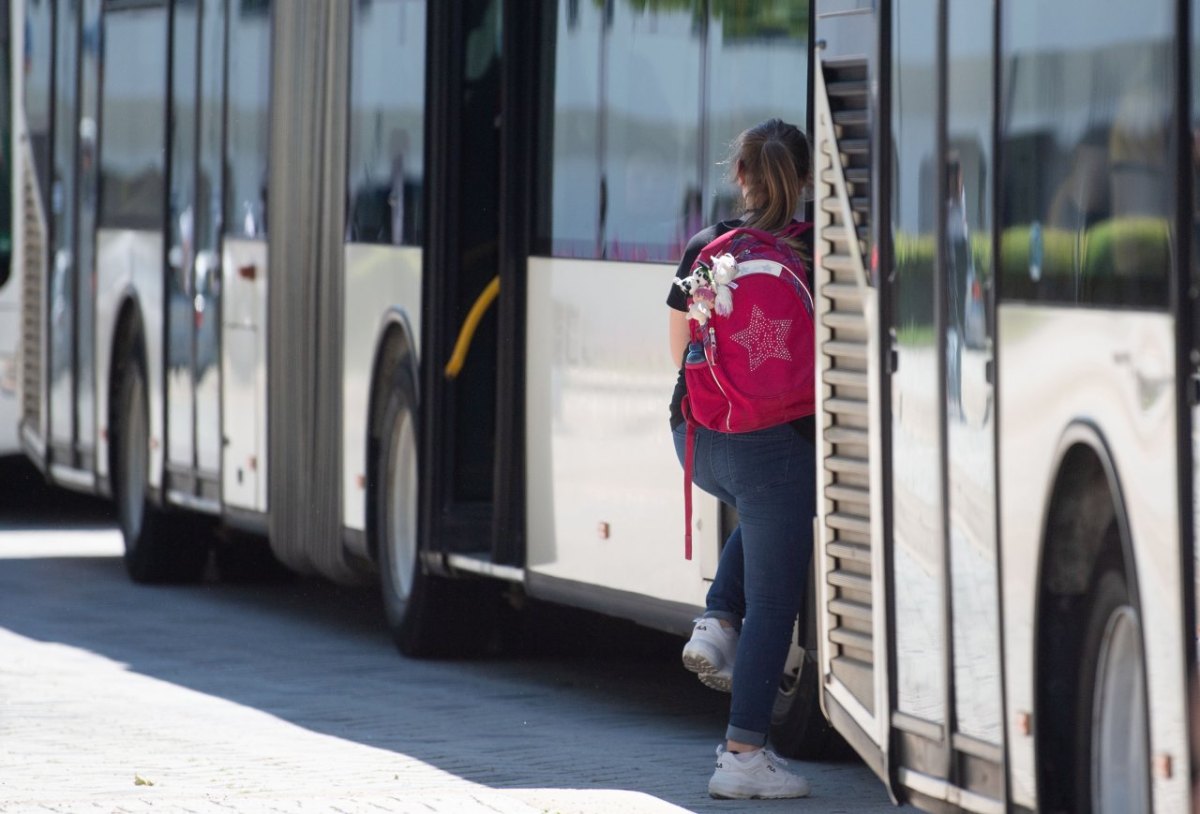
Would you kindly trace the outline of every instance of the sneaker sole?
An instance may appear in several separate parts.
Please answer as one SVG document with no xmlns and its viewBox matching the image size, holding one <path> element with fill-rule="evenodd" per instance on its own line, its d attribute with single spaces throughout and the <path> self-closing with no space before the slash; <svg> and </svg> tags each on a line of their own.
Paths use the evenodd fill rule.
<svg viewBox="0 0 1200 814">
<path fill-rule="evenodd" d="M 723 673 L 715 667 L 711 660 L 702 654 L 685 652 L 682 658 L 685 668 L 696 674 L 701 683 L 710 688 L 720 692 L 731 693 L 732 677 L 730 673 Z"/>
<path fill-rule="evenodd" d="M 685 669 L 695 673 L 703 679 L 704 676 L 717 673 L 718 669 L 715 665 L 708 657 L 703 654 L 685 651 L 682 657 L 682 661 Z"/>
<path fill-rule="evenodd" d="M 760 794 L 744 795 L 724 794 L 710 790 L 709 794 L 711 798 L 721 800 L 737 800 L 758 799 L 762 800 L 783 799 L 798 799 L 810 797 L 810 793 L 807 789 L 803 794 L 781 795 L 764 795 Z"/>
<path fill-rule="evenodd" d="M 735 791 L 723 791 L 719 789 L 714 789 L 711 783 L 708 788 L 709 796 L 714 799 L 732 800 L 741 799 L 794 799 L 810 797 L 811 789 L 806 786 L 802 793 L 786 794 L 739 793 Z"/>
<path fill-rule="evenodd" d="M 707 687 L 714 690 L 725 693 L 731 693 L 732 687 L 732 677 L 730 674 L 718 672 L 703 673 L 698 675 L 699 680 Z"/>
</svg>

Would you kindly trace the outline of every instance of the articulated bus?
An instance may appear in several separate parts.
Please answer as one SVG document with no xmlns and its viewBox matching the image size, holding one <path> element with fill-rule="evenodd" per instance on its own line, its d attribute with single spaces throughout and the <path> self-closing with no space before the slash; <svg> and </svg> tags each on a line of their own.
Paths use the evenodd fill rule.
<svg viewBox="0 0 1200 814">
<path fill-rule="evenodd" d="M 1200 13 L 1191 0 L 1124 3 L 1068 0 L 770 0 L 754 4 L 618 0 L 269 2 L 265 0 L 21 0 L 12 7 L 13 137 L 14 275 L 21 277 L 20 444 L 53 483 L 115 499 L 131 578 L 141 582 L 197 580 L 214 557 L 223 578 L 246 579 L 272 560 L 340 582 L 378 582 L 396 645 L 411 656 L 481 648 L 500 601 L 528 595 L 687 634 L 713 574 L 728 516 L 697 494 L 695 559 L 682 557 L 682 479 L 667 432 L 665 406 L 677 364 L 666 356 L 665 292 L 686 239 L 734 206 L 719 161 L 731 136 L 768 115 L 807 122 L 813 143 L 820 492 L 812 586 L 780 690 L 773 740 L 786 754 L 820 756 L 839 732 L 899 799 L 936 811 L 1186 811 L 1191 805 L 1196 674 L 1194 533 L 1200 273 L 1195 259 Z"/>
<path fill-rule="evenodd" d="M 17 0 L 10 23 L 25 39 L 12 58 L 16 106 L 14 204 L 20 214 L 14 261 L 28 331 L 21 358 L 21 445 L 51 483 L 115 500 L 129 574 L 138 583 L 200 579 L 212 557 L 223 579 L 248 579 L 281 564 L 341 582 L 381 584 L 390 628 L 406 655 L 442 654 L 485 647 L 498 604 L 526 594 L 687 635 L 717 566 L 723 519 L 715 501 L 697 495 L 695 559 L 683 554 L 683 485 L 665 410 L 677 371 L 667 351 L 665 301 L 682 247 L 703 224 L 729 215 L 735 203 L 722 163 L 729 141 L 748 125 L 774 115 L 804 124 L 809 110 L 809 0 L 730 4 L 573 0 L 539 2 L 388 0 L 271 3 L 265 0 Z M 796 648 L 780 693 L 776 741 L 791 754 L 820 754 L 832 732 L 819 709 L 813 649 Z"/>
<path fill-rule="evenodd" d="M 1200 7 L 1190 0 L 1126 3 L 1085 0 L 815 0 L 813 110 L 822 441 L 817 562 L 821 703 L 832 722 L 900 798 L 931 810 L 1113 812 L 1190 810 L 1196 777 L 1195 514 L 1200 339 L 1195 330 L 1200 273 L 1196 257 L 1200 148 Z"/>
<path fill-rule="evenodd" d="M 10 138 L 12 109 L 10 92 L 11 42 L 8 0 L 0 0 L 0 457 L 19 454 L 18 433 L 19 412 L 18 391 L 19 348 L 22 325 L 20 319 L 20 284 L 12 273 L 11 190 Z"/>
</svg>

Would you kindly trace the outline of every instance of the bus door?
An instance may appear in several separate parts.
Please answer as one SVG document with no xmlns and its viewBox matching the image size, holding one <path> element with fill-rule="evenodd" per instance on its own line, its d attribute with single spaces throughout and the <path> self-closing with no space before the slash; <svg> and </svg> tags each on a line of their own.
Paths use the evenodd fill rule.
<svg viewBox="0 0 1200 814">
<path fill-rule="evenodd" d="M 888 781 L 888 647 L 886 606 L 885 485 L 881 439 L 885 436 L 880 283 L 875 260 L 882 225 L 874 215 L 880 147 L 876 145 L 881 127 L 872 123 L 879 108 L 879 11 L 850 0 L 820 0 L 815 7 L 815 55 L 813 75 L 814 211 L 817 250 L 814 271 L 817 296 L 818 369 L 822 384 L 817 404 L 822 466 L 815 559 L 823 710 L 832 723 L 881 778 Z"/>
<path fill-rule="evenodd" d="M 518 66 L 507 59 L 508 44 L 530 27 L 531 13 L 498 0 L 469 0 L 461 4 L 430 4 L 429 162 L 430 188 L 423 291 L 425 320 L 422 343 L 422 507 L 424 548 L 478 557 L 502 564 L 520 564 L 519 522 L 510 509 L 520 505 L 521 475 L 514 470 L 522 390 L 516 375 L 523 353 L 522 332 L 514 311 L 521 298 L 520 266 L 524 256 L 523 219 L 516 214 L 528 205 L 518 164 L 521 147 L 532 141 L 528 127 L 520 140 L 522 98 L 533 94 L 532 84 L 523 89 L 513 80 Z"/>
<path fill-rule="evenodd" d="M 890 625 L 893 632 L 892 765 L 902 796 L 926 806 L 949 802 L 972 811 L 1002 810 L 1005 797 L 995 501 L 994 405 L 991 313 L 994 158 L 993 153 L 993 3 L 908 0 L 890 16 L 890 188 L 883 204 L 889 212 L 891 249 L 886 285 L 890 310 L 888 408 L 891 520 Z"/>
<path fill-rule="evenodd" d="M 224 0 L 176 0 L 172 16 L 172 51 L 169 219 L 166 274 L 167 466 L 171 490 L 178 496 L 216 501 L 220 496 L 220 373 L 218 344 L 220 303 L 220 242 L 222 186 L 221 155 L 225 25 Z"/>
<path fill-rule="evenodd" d="M 48 459 L 61 469 L 83 471 L 89 479 L 95 470 L 96 421 L 95 380 L 95 238 L 98 185 L 97 149 L 99 96 L 100 0 L 84 0 L 56 5 L 54 19 L 55 42 L 53 167 L 50 204 L 52 244 L 50 261 L 48 371 L 50 415 Z"/>
</svg>

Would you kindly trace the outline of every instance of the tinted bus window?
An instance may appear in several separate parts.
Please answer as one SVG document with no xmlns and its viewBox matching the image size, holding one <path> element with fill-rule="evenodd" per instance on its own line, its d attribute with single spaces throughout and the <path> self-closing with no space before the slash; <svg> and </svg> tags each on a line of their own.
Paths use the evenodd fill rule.
<svg viewBox="0 0 1200 814">
<path fill-rule="evenodd" d="M 164 222 L 164 171 L 167 17 L 166 8 L 135 8 L 105 13 L 103 20 L 103 47 L 104 61 L 101 118 L 101 158 L 100 223 L 103 228 L 161 229 Z"/>
<path fill-rule="evenodd" d="M 228 82 L 227 149 L 228 177 L 225 233 L 235 237 L 252 238 L 265 237 L 267 225 L 270 52 L 269 9 L 259 0 L 240 0 L 231 11 L 228 30 Z"/>
<path fill-rule="evenodd" d="M 51 114 L 50 80 L 52 61 L 52 10 L 50 0 L 27 0 L 25 8 L 25 23 L 23 35 L 24 105 L 30 143 L 44 202 L 49 202 L 49 177 Z"/>
<path fill-rule="evenodd" d="M 423 181 L 423 153 L 426 13 L 424 0 L 359 0 L 354 7 L 351 53 L 351 104 L 347 240 L 352 242 L 419 245 L 422 238 L 421 206 Z"/>
<path fill-rule="evenodd" d="M 1106 2 L 1101 9 L 1083 0 L 1049 3 L 1038 0 L 1012 0 L 1003 6 L 1003 80 L 1007 96 L 1003 111 L 1003 180 L 1001 296 L 1007 299 L 1162 308 L 1167 307 L 1175 175 L 1172 110 L 1175 89 L 1173 32 L 1174 4 L 1166 0 L 1134 4 Z"/>
<path fill-rule="evenodd" d="M 944 568 L 940 481 L 939 418 L 935 397 L 938 392 L 937 356 L 939 345 L 935 321 L 936 225 L 941 198 L 937 182 L 937 3 L 932 0 L 908 0 L 899 6 L 892 34 L 892 139 L 891 220 L 894 266 L 888 279 L 894 310 L 893 346 L 898 362 L 891 378 L 892 402 L 893 565 L 895 574 L 892 610 L 895 616 L 897 710 L 938 724 L 946 721 L 944 663 L 946 642 L 942 623 Z"/>
<path fill-rule="evenodd" d="M 774 0 L 753 4 L 719 4 L 704 20 L 689 3 L 670 8 L 626 0 L 593 3 L 559 0 L 555 17 L 544 31 L 546 62 L 554 68 L 544 90 L 546 111 L 541 135 L 551 159 L 539 196 L 537 251 L 557 256 L 652 261 L 676 261 L 689 237 L 707 223 L 730 215 L 737 202 L 725 164 L 730 142 L 741 130 L 775 116 L 802 126 L 806 123 L 808 0 Z"/>
<path fill-rule="evenodd" d="M 605 5 L 561 0 L 555 42 L 551 252 L 557 255 L 637 260 L 669 260 L 677 258 L 689 235 L 699 226 L 701 37 L 690 8 L 655 12 L 625 0 L 610 0 Z"/>
<path fill-rule="evenodd" d="M 768 118 L 781 118 L 806 130 L 807 113 L 809 0 L 764 0 L 760 2 L 717 4 L 709 24 L 706 53 L 707 97 L 704 111 L 705 163 L 705 222 L 714 222 L 731 216 L 739 206 L 737 191 L 728 180 L 729 168 L 726 162 L 731 141 L 744 129 Z"/>
<path fill-rule="evenodd" d="M 3 15 L 0 25 L 0 287 L 9 277 L 12 245 L 11 192 L 11 174 L 12 158 L 10 154 L 12 113 L 10 76 L 11 64 L 11 50 L 10 22 L 7 15 Z"/>
</svg>

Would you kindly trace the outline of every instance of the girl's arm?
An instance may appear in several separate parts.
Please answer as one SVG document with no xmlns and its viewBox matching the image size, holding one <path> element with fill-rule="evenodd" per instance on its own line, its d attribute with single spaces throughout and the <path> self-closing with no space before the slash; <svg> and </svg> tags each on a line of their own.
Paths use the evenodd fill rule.
<svg viewBox="0 0 1200 814">
<path fill-rule="evenodd" d="M 690 340 L 690 332 L 686 313 L 669 307 L 670 314 L 669 323 L 669 341 L 673 364 L 681 366 L 686 348 Z"/>
</svg>

